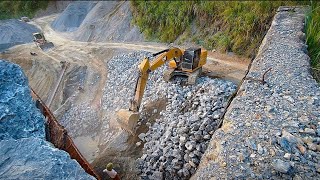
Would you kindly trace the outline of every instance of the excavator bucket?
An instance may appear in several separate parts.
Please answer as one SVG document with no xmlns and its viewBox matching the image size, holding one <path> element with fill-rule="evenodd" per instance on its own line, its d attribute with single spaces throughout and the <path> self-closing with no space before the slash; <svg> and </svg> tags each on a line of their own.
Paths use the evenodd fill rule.
<svg viewBox="0 0 320 180">
<path fill-rule="evenodd" d="M 121 109 L 116 113 L 117 115 L 117 121 L 121 127 L 129 132 L 134 135 L 135 131 L 135 128 L 139 119 L 139 114 L 138 112 L 134 112 L 126 109 Z"/>
<path fill-rule="evenodd" d="M 54 44 L 51 42 L 47 42 L 43 44 L 41 44 L 39 45 L 40 49 L 44 51 L 48 50 L 49 49 L 54 47 Z"/>
</svg>

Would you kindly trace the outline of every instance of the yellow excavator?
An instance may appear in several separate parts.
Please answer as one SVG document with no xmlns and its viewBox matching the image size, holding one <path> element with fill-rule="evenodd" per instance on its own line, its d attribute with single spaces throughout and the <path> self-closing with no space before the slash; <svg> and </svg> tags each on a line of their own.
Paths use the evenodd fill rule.
<svg viewBox="0 0 320 180">
<path fill-rule="evenodd" d="M 148 79 L 149 73 L 155 70 L 163 65 L 168 61 L 168 68 L 164 75 L 164 80 L 169 81 L 173 76 L 180 75 L 189 77 L 188 78 L 187 84 L 194 84 L 202 71 L 202 66 L 206 64 L 207 56 L 207 51 L 203 49 L 199 48 L 189 48 L 185 50 L 173 47 L 159 52 L 152 55 L 154 57 L 159 56 L 152 61 L 149 60 L 149 57 L 144 58 L 144 59 L 138 67 L 139 69 L 139 77 L 138 77 L 134 93 L 134 99 L 130 100 L 130 104 L 129 109 L 120 109 L 117 113 L 117 121 L 121 127 L 133 134 L 134 134 L 136 125 L 140 117 L 139 114 L 139 110 Z"/>
</svg>

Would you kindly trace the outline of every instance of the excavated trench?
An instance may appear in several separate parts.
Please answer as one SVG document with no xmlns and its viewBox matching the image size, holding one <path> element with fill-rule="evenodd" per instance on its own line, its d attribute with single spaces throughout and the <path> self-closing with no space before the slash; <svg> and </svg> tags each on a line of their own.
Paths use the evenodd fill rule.
<svg viewBox="0 0 320 180">
<path fill-rule="evenodd" d="M 80 151 L 100 175 L 105 176 L 102 172 L 108 162 L 113 162 L 117 171 L 126 179 L 130 179 L 137 177 L 139 170 L 135 169 L 136 164 L 135 160 L 143 156 L 144 152 L 143 147 L 146 142 L 143 141 L 137 136 L 142 133 L 147 133 L 150 128 L 156 123 L 157 119 L 161 119 L 161 112 L 166 111 L 168 103 L 168 86 L 160 83 L 162 87 L 156 91 L 149 87 L 144 98 L 145 103 L 143 106 L 143 120 L 137 130 L 136 136 L 129 136 L 121 134 L 119 128 L 111 122 L 109 127 L 104 128 L 107 116 L 115 112 L 113 108 L 109 113 L 103 103 L 111 100 L 100 97 L 100 106 L 96 106 L 87 102 L 92 102 L 97 98 L 93 95 L 100 93 L 99 88 L 100 84 L 108 85 L 108 81 L 112 73 L 110 75 L 110 69 L 106 67 L 107 77 L 106 82 L 101 82 L 101 73 L 99 73 L 89 64 L 84 64 L 81 62 L 73 62 L 71 57 L 66 58 L 71 62 L 70 66 L 67 70 L 55 97 L 52 106 L 53 112 L 62 125 L 66 128 Z M 21 56 L 17 57 L 13 55 L 15 50 L 2 55 L 6 58 L 21 65 L 29 78 L 31 86 L 39 92 L 44 100 L 46 100 L 46 96 L 51 93 L 50 88 L 54 87 L 58 78 L 61 67 L 59 62 L 54 61 L 53 66 L 43 59 L 47 58 L 38 53 L 38 56 L 33 59 L 34 63 L 26 63 L 29 58 Z M 134 75 L 136 66 L 142 57 L 139 53 L 129 51 L 122 53 L 118 50 L 112 50 L 113 54 L 120 54 L 119 57 L 124 56 L 135 63 L 127 65 L 122 71 L 127 70 L 131 76 L 125 75 L 123 79 L 127 79 Z M 116 98 L 110 101 L 121 105 L 117 108 L 126 108 L 128 104 L 128 100 L 133 93 L 129 89 L 124 98 L 119 100 L 119 94 L 115 97 L 116 94 L 109 94 Z M 161 70 L 149 78 L 153 83 L 152 87 L 156 87 L 156 81 L 161 78 Z M 130 89 L 134 87 L 133 83 L 123 80 L 120 85 Z M 123 136 L 127 141 L 114 145 L 114 141 Z M 102 95 L 116 87 L 115 84 L 111 84 L 110 89 L 105 86 Z M 37 69 L 46 66 L 45 76 L 36 74 L 41 72 Z M 106 64 L 114 60 L 117 61 L 117 56 L 110 56 L 110 60 L 103 60 Z M 27 54 L 28 50 L 23 51 L 23 47 L 18 47 L 16 51 L 20 50 L 21 54 Z M 159 92 L 161 95 L 155 99 L 151 96 Z M 46 87 L 47 95 L 40 92 L 44 87 Z M 39 81 L 44 84 L 38 83 L 40 76 L 43 80 Z M 55 81 L 49 79 L 56 76 Z M 179 87 L 184 89 L 177 81 Z M 208 76 L 205 70 L 204 76 Z M 198 90 L 200 94 L 205 92 Z M 113 83 L 117 79 L 112 79 Z M 188 111 L 185 107 L 184 112 Z M 37 52 L 33 47 L 32 50 Z M 100 54 L 94 50 L 96 54 Z M 52 70 L 54 66 L 56 70 Z M 88 77 L 91 73 L 92 77 Z M 100 52 L 106 49 L 100 50 Z M 120 148 L 117 148 L 118 144 Z"/>
<path fill-rule="evenodd" d="M 193 174 L 206 148 L 212 134 L 222 121 L 218 121 L 224 113 L 230 99 L 228 99 L 235 90 L 236 86 L 244 75 L 248 64 L 248 60 L 237 60 L 237 58 L 209 52 L 208 62 L 204 67 L 202 76 L 194 86 L 183 85 L 183 78 L 176 78 L 169 83 L 162 81 L 163 67 L 151 74 L 141 108 L 141 119 L 136 130 L 136 135 L 132 136 L 121 129 L 115 121 L 115 112 L 121 108 L 128 108 L 129 100 L 132 96 L 137 76 L 137 66 L 146 54 L 163 50 L 166 45 L 153 43 L 126 43 L 82 42 L 66 39 L 67 33 L 53 31 L 49 25 L 55 19 L 56 15 L 46 17 L 39 18 L 29 24 L 35 25 L 43 30 L 47 39 L 55 44 L 54 48 L 45 52 L 37 49 L 33 43 L 16 46 L 0 54 L 0 58 L 9 60 L 20 65 L 28 77 L 30 85 L 46 104 L 53 98 L 50 108 L 59 123 L 65 127 L 79 150 L 101 176 L 106 177 L 102 172 L 108 162 L 113 162 L 116 169 L 124 179 L 137 179 L 137 175 L 143 178 L 171 178 L 176 176 L 184 180 Z M 62 77 L 62 82 L 58 82 L 62 71 L 61 60 L 69 64 Z M 58 91 L 53 92 L 56 86 Z M 180 132 L 179 128 L 185 130 Z M 35 56 L 29 53 L 34 52 Z"/>
</svg>

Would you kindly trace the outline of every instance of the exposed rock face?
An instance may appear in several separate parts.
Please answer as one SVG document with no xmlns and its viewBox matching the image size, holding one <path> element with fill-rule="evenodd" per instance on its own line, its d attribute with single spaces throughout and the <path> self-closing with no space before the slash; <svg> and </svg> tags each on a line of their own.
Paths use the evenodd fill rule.
<svg viewBox="0 0 320 180">
<path fill-rule="evenodd" d="M 29 137 L 31 138 L 24 138 L 17 140 L 6 140 L 0 141 L 0 179 L 38 179 L 36 178 L 45 179 L 77 179 L 81 180 L 96 179 L 86 173 L 75 160 L 70 159 L 69 154 L 64 151 L 58 150 L 50 143 L 44 140 L 37 138 Z"/>
<path fill-rule="evenodd" d="M 58 150 L 49 142 L 45 141 L 45 130 L 44 126 L 45 120 L 41 113 L 36 107 L 31 97 L 27 79 L 19 66 L 3 60 L 0 60 L 0 179 L 80 179 L 94 179 L 93 177 L 87 174 L 75 160 L 70 159 L 70 156 L 64 151 Z"/>
<path fill-rule="evenodd" d="M 303 32 L 304 28 L 305 12 L 303 8 L 289 8 L 281 7 L 276 15 L 268 32 L 260 48 L 257 58 L 254 60 L 247 76 L 256 79 L 260 79 L 269 68 L 273 68 L 265 76 L 266 84 L 249 79 L 245 80 L 227 111 L 222 128 L 216 131 L 205 154 L 202 159 L 196 174 L 190 179 L 208 179 L 212 178 L 225 179 L 320 179 L 320 148 L 320 134 L 316 132 L 320 129 L 320 87 L 310 74 L 310 60 L 308 56 Z"/>
<path fill-rule="evenodd" d="M 0 59 L 0 126 L 0 140 L 9 139 L 17 139 L 29 137 L 36 137 L 44 139 L 45 135 L 44 123 L 44 119 L 42 115 L 36 107 L 31 97 L 27 79 L 19 66 Z"/>
</svg>

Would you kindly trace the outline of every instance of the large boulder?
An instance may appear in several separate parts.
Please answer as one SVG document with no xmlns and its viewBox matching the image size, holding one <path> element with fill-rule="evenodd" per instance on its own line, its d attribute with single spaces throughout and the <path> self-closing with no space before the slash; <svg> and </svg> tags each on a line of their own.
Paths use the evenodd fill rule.
<svg viewBox="0 0 320 180">
<path fill-rule="evenodd" d="M 22 70 L 18 65 L 2 60 L 0 60 L 0 140 L 9 139 L 18 139 L 28 137 L 36 137 L 44 139 L 45 135 L 44 117 L 36 107 L 31 97 L 27 79 Z"/>
</svg>

